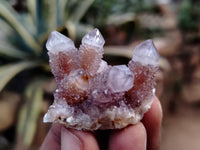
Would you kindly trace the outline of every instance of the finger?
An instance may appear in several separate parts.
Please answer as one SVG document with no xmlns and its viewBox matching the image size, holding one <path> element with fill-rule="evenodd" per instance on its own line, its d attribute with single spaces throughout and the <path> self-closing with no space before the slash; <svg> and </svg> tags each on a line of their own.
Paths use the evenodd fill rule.
<svg viewBox="0 0 200 150">
<path fill-rule="evenodd" d="M 160 145 L 161 134 L 160 127 L 161 129 L 162 115 L 162 110 L 161 105 L 157 97 L 155 97 L 152 105 L 150 109 L 144 116 L 142 120 L 142 122 L 144 125 L 146 129 L 147 133 L 147 150 L 158 150 Z"/>
<path fill-rule="evenodd" d="M 76 130 L 72 129 L 67 129 L 63 127 L 61 130 L 61 150 L 99 150 L 98 144 L 93 134 L 89 132 Z"/>
<path fill-rule="evenodd" d="M 115 131 L 111 134 L 109 145 L 109 150 L 146 150 L 146 132 L 144 127 L 142 123 L 139 122 L 138 124 L 129 126 L 123 129 Z"/>
<path fill-rule="evenodd" d="M 46 137 L 43 143 L 40 148 L 40 150 L 55 150 L 55 149 L 59 150 L 60 148 L 60 147 L 61 141 L 60 143 L 61 137 L 60 139 L 61 135 L 61 131 L 62 125 L 57 124 L 53 124 Z"/>
</svg>

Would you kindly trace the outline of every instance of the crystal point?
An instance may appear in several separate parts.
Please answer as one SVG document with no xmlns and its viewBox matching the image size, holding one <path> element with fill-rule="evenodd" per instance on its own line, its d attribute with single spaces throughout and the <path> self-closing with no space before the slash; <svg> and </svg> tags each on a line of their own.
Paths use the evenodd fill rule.
<svg viewBox="0 0 200 150">
<path fill-rule="evenodd" d="M 85 35 L 82 39 L 82 43 L 83 45 L 85 44 L 97 47 L 101 49 L 102 49 L 105 42 L 105 41 L 99 30 L 96 28 L 89 33 Z"/>
<path fill-rule="evenodd" d="M 62 34 L 56 31 L 55 31 L 51 32 L 51 33 L 47 41 L 46 46 L 49 52 L 50 51 L 51 53 L 55 53 L 54 54 L 59 52 L 60 51 L 67 51 L 71 49 L 75 49 L 74 42 L 70 39 Z"/>
<path fill-rule="evenodd" d="M 136 62 L 138 62 L 142 64 L 143 65 L 149 65 L 147 64 L 156 66 L 158 65 L 159 55 L 157 50 L 152 40 L 147 40 L 143 42 L 135 47 L 133 54 L 132 60 Z"/>
<path fill-rule="evenodd" d="M 110 71 L 108 77 L 108 79 L 107 84 L 111 91 L 115 93 L 118 92 L 122 92 L 127 91 L 133 87 L 134 76 L 132 72 L 130 70 L 126 65 L 121 65 L 117 66 L 113 66 Z"/>
</svg>

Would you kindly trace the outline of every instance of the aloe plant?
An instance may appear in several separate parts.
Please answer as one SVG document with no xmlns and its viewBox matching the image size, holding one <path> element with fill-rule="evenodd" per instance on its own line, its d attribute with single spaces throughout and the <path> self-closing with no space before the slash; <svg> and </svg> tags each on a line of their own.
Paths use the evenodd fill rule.
<svg viewBox="0 0 200 150">
<path fill-rule="evenodd" d="M 2 82 L 0 89 L 1 91 L 8 81 L 18 73 L 22 71 L 27 68 L 41 66 L 48 64 L 42 60 L 44 60 L 43 52 L 47 50 L 44 45 L 47 38 L 49 34 L 52 30 L 57 30 L 62 31 L 66 29 L 69 37 L 73 39 L 77 39 L 76 29 L 80 30 L 77 26 L 84 26 L 84 30 L 81 32 L 77 32 L 84 34 L 92 27 L 81 25 L 79 22 L 82 16 L 86 11 L 91 4 L 92 4 L 93 0 L 87 0 L 76 6 L 76 1 L 56 0 L 26 0 L 27 7 L 28 11 L 21 13 L 16 12 L 9 3 L 5 0 L 1 0 L 0 5 L 0 30 L 1 34 L 0 49 L 0 57 L 8 59 L 13 58 L 13 64 L 6 64 L 7 66 L 2 65 L 0 68 L 0 83 Z M 72 7 L 80 11 L 74 11 L 74 13 L 68 13 Z M 15 70 L 13 72 L 10 68 L 14 68 Z M 5 81 L 4 76 L 6 76 L 6 80 Z M 8 70 L 10 69 L 12 73 Z M 74 25 L 76 25 L 75 29 Z"/>
</svg>

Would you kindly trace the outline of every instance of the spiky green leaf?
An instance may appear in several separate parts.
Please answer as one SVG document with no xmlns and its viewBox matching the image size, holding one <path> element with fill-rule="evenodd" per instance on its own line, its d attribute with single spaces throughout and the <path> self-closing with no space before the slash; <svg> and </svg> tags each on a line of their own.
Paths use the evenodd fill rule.
<svg viewBox="0 0 200 150">
<path fill-rule="evenodd" d="M 66 28 L 68 31 L 69 37 L 74 41 L 80 39 L 86 34 L 91 31 L 94 27 L 90 25 L 86 25 L 79 23 L 68 21 L 66 24 Z"/>
<path fill-rule="evenodd" d="M 39 45 L 39 44 L 30 33 L 26 29 L 20 21 L 19 16 L 16 12 L 11 6 L 8 2 L 4 1 L 1 1 L 0 6 L 0 17 L 4 18 L 10 26 L 12 26 L 13 29 L 16 30 L 16 31 L 22 38 L 27 44 L 30 47 L 37 53 L 39 53 L 42 49 L 41 45 Z"/>
<path fill-rule="evenodd" d="M 36 10 L 37 12 L 36 7 L 36 0 L 26 0 L 27 7 L 32 18 L 35 23 L 36 20 Z"/>
<path fill-rule="evenodd" d="M 82 0 L 84 1 L 79 1 L 77 4 L 77 5 L 75 9 L 71 14 L 70 16 L 70 20 L 73 22 L 79 22 L 88 9 L 92 4 L 94 1 L 95 0 Z"/>
<path fill-rule="evenodd" d="M 14 30 L 12 29 L 12 27 L 9 26 L 9 24 L 2 19 L 0 18 L 0 31 L 3 32 L 4 34 L 13 34 Z M 1 35 L 0 36 L 1 37 Z M 1 34 L 2 34 L 2 33 Z"/>
<path fill-rule="evenodd" d="M 29 147 L 31 144 L 34 138 L 35 132 L 36 134 L 37 122 L 38 118 L 41 111 L 41 105 L 43 98 L 43 90 L 42 86 L 43 82 L 39 79 L 35 81 L 31 83 L 30 83 L 25 92 L 25 98 L 26 102 L 25 103 L 22 107 L 20 111 L 18 124 L 17 128 L 17 132 L 18 136 L 22 138 L 22 143 L 27 147 Z"/>
<path fill-rule="evenodd" d="M 37 32 L 38 36 L 44 36 L 42 35 L 56 29 L 58 26 L 59 19 L 58 10 L 58 0 L 37 0 L 35 1 L 36 5 L 36 20 Z"/>
<path fill-rule="evenodd" d="M 67 6 L 67 4 L 68 0 L 59 0 L 57 6 L 57 13 L 58 11 L 57 15 L 58 19 L 58 24 L 59 26 L 64 24 L 66 19 L 67 19 L 67 13 L 68 13 L 66 8 Z"/>
<path fill-rule="evenodd" d="M 12 58 L 16 58 L 21 59 L 27 58 L 28 54 L 20 50 L 6 42 L 1 42 L 0 40 L 0 55 Z"/>
<path fill-rule="evenodd" d="M 22 62 L 18 63 L 5 65 L 0 67 L 0 91 L 4 88 L 7 83 L 17 74 L 22 71 L 26 69 L 34 67 L 38 65 L 38 63 L 34 62 Z"/>
</svg>

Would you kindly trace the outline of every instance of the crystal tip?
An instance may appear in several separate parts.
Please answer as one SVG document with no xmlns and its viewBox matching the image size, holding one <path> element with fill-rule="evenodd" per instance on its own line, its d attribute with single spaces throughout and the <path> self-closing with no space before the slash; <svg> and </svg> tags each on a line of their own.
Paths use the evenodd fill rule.
<svg viewBox="0 0 200 150">
<path fill-rule="evenodd" d="M 53 53 L 55 53 L 59 51 L 65 51 L 71 49 L 75 49 L 75 47 L 74 43 L 71 39 L 56 31 L 55 31 L 51 32 L 51 33 L 46 43 L 46 46 L 47 50 Z"/>
<path fill-rule="evenodd" d="M 132 60 L 138 62 L 139 62 L 143 65 L 149 65 L 147 64 L 157 66 L 158 64 L 159 58 L 159 54 L 152 40 L 150 39 L 148 40 L 147 40 L 141 43 L 135 47 L 133 54 Z"/>
<path fill-rule="evenodd" d="M 82 44 L 85 44 L 94 46 L 99 48 L 103 48 L 103 46 L 105 43 L 105 41 L 102 35 L 98 29 L 96 28 L 89 33 L 85 35 L 82 39 Z"/>
</svg>

